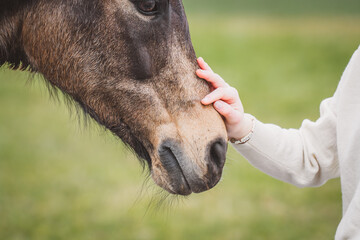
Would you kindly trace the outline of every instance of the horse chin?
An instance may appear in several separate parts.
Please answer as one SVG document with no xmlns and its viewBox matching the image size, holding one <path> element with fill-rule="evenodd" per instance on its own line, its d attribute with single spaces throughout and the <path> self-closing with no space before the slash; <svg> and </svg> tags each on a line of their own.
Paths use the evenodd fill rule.
<svg viewBox="0 0 360 240">
<path fill-rule="evenodd" d="M 175 195 L 189 196 L 193 192 L 186 180 L 185 176 L 182 176 L 180 180 L 179 178 L 179 182 L 173 183 L 167 181 L 163 181 L 165 180 L 158 177 L 153 174 L 152 173 L 152 177 L 155 183 L 160 187 L 169 193 Z"/>
<path fill-rule="evenodd" d="M 157 185 L 168 192 L 169 193 L 174 195 L 178 195 L 187 196 L 193 193 L 192 189 L 190 187 L 187 183 L 183 184 L 175 183 L 167 183 L 161 182 L 163 183 L 159 183 L 153 178 L 154 180 Z M 186 182 L 186 180 L 184 176 L 180 181 L 182 182 Z"/>
<path fill-rule="evenodd" d="M 152 172 L 152 177 L 154 181 L 157 185 L 165 190 L 171 194 L 178 195 L 187 196 L 193 193 L 200 193 L 208 190 L 212 188 L 219 182 L 221 178 L 221 174 L 218 176 L 216 178 L 212 185 L 208 185 L 205 180 L 202 180 L 198 178 L 197 177 L 196 181 L 192 181 L 186 180 L 192 178 L 191 176 L 187 177 L 182 173 L 181 172 L 181 176 L 177 175 L 178 179 L 171 181 L 167 180 L 169 179 L 164 179 L 163 176 L 167 174 L 163 173 L 159 175 L 158 173 L 157 175 Z"/>
</svg>

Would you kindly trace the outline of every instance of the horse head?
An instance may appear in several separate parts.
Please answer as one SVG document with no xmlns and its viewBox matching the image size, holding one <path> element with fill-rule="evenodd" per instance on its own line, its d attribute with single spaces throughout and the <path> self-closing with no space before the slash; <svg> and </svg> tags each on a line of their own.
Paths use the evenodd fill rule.
<svg viewBox="0 0 360 240">
<path fill-rule="evenodd" d="M 100 124 L 108 129 L 134 150 L 137 155 L 148 163 L 152 178 L 160 186 L 171 193 L 183 195 L 202 192 L 211 188 L 220 180 L 227 150 L 226 130 L 222 119 L 212 107 L 201 105 L 200 101 L 209 91 L 209 86 L 195 75 L 197 67 L 196 57 L 191 41 L 186 17 L 181 0 L 25 0 L 3 0 L 0 4 L 0 65 L 7 62 L 16 67 L 29 68 L 33 71 L 41 73 L 47 81 L 73 99 L 88 114 Z"/>
</svg>

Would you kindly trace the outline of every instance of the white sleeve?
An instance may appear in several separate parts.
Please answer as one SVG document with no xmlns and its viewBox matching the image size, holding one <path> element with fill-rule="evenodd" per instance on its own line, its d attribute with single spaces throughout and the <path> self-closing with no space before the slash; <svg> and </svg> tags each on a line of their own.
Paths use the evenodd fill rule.
<svg viewBox="0 0 360 240">
<path fill-rule="evenodd" d="M 339 176 L 339 167 L 337 150 L 336 119 L 334 98 L 325 99 L 321 104 L 320 109 L 321 117 L 315 122 L 305 120 L 302 124 L 301 128 L 297 130 L 293 129 L 284 129 L 272 124 L 265 124 L 255 119 L 255 127 L 251 140 L 244 144 L 240 145 L 233 144 L 234 148 L 239 152 L 254 166 L 269 175 L 280 180 L 293 184 L 300 187 L 319 186 L 323 184 L 329 179 L 334 178 Z"/>
</svg>

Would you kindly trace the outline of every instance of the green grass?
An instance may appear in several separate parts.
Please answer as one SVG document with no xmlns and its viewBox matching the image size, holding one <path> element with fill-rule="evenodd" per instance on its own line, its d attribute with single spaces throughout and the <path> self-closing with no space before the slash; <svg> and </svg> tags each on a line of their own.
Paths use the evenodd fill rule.
<svg viewBox="0 0 360 240">
<path fill-rule="evenodd" d="M 304 0 L 300 1 L 294 0 L 273 0 L 271 1 L 265 0 L 197 0 L 183 0 L 185 6 L 188 13 L 195 14 L 203 13 L 210 14 L 214 14 L 218 15 L 220 13 L 226 15 L 232 14 L 243 15 L 268 15 L 287 16 L 296 15 L 300 16 L 309 15 L 322 15 L 326 16 L 331 15 L 360 15 L 360 1 L 356 0 L 315 0 L 317 1 L 309 0 Z"/>
<path fill-rule="evenodd" d="M 249 165 L 241 156 L 230 149 L 223 179 L 219 185 L 210 191 L 178 201 L 166 200 L 162 208 L 148 207 L 149 203 L 160 200 L 157 187 L 150 180 L 143 189 L 142 185 L 146 177 L 134 156 L 117 140 L 93 125 L 84 129 L 75 117 L 71 117 L 64 103 L 51 101 L 41 81 L 36 76 L 32 84 L 26 84 L 29 74 L 0 68 L 0 239 L 9 240 L 36 239 L 74 239 L 78 240 L 103 239 L 259 239 L 332 239 L 341 218 L 341 197 L 339 180 L 332 180 L 323 187 L 314 189 L 300 189 L 273 179 L 263 174 Z M 224 78 L 238 89 L 247 111 L 254 114 L 262 121 L 276 123 L 286 127 L 299 127 L 304 118 L 317 119 L 320 100 L 332 95 L 349 59 L 360 43 L 359 17 L 317 17 L 295 18 L 215 16 L 200 16 L 190 15 L 189 21 L 194 45 L 198 55 L 203 56 Z"/>
</svg>

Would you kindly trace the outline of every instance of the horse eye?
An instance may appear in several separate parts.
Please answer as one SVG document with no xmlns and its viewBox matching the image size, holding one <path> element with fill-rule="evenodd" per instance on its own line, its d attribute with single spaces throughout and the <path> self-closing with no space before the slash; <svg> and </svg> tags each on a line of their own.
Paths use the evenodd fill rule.
<svg viewBox="0 0 360 240">
<path fill-rule="evenodd" d="M 157 11 L 157 2 L 154 0 L 142 0 L 144 1 L 139 1 L 137 2 L 137 6 L 140 11 L 141 12 L 147 15 L 151 15 L 156 13 Z"/>
</svg>

